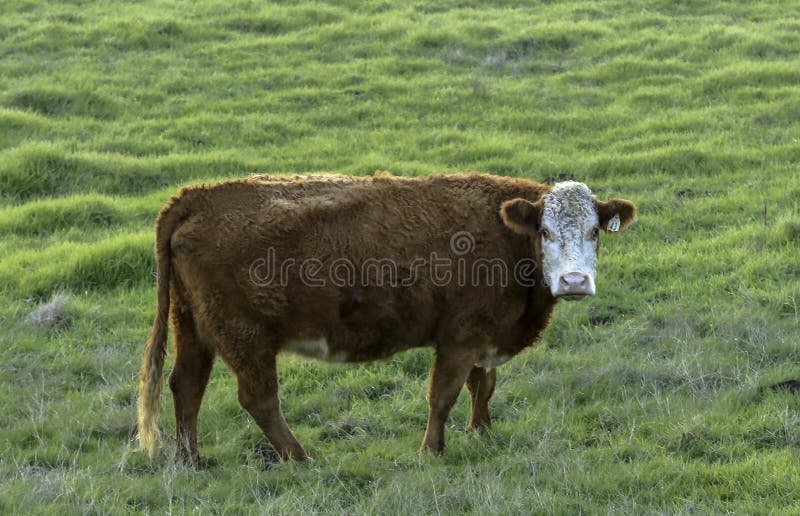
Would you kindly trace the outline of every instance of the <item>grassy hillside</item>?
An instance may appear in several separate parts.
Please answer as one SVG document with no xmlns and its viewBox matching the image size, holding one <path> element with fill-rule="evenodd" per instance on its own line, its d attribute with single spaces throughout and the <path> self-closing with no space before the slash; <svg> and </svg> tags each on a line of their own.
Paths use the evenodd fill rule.
<svg viewBox="0 0 800 516">
<path fill-rule="evenodd" d="M 797 394 L 763 387 L 800 375 L 800 7 L 797 2 L 493 2 L 278 2 L 39 2 L 6 0 L 0 18 L 0 481 L 0 512 L 136 512 L 395 513 L 692 513 L 800 511 L 800 401 Z M 155 308 L 152 225 L 159 208 L 180 185 L 261 173 L 326 171 L 369 175 L 378 168 L 408 175 L 475 170 L 552 182 L 570 177 L 586 182 L 600 197 L 619 196 L 637 201 L 641 216 L 625 234 L 603 240 L 595 299 L 560 306 L 540 345 L 499 368 L 492 431 L 478 436 L 464 431 L 469 406 L 463 394 L 448 424 L 448 449 L 442 458 L 417 453 L 426 418 L 425 387 L 433 353 L 423 349 L 367 366 L 329 365 L 287 357 L 279 364 L 285 417 L 316 462 L 273 464 L 256 426 L 237 404 L 233 376 L 218 362 L 198 422 L 204 467 L 195 472 L 171 463 L 172 401 L 163 397 L 162 426 L 167 443 L 151 465 L 133 445 L 138 364 Z M 64 306 L 49 324 L 28 315 L 59 292 Z"/>
</svg>

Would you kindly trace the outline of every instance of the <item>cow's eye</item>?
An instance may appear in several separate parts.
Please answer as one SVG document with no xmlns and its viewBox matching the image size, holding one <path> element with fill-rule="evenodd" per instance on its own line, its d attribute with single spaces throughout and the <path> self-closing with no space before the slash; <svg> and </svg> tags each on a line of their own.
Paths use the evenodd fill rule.
<svg viewBox="0 0 800 516">
<path fill-rule="evenodd" d="M 591 238 L 592 240 L 596 240 L 599 236 L 599 229 L 598 227 L 594 227 L 591 232 Z"/>
<path fill-rule="evenodd" d="M 541 234 L 543 238 L 547 240 L 551 240 L 551 234 L 549 231 L 549 230 L 543 228 L 541 231 Z"/>
</svg>

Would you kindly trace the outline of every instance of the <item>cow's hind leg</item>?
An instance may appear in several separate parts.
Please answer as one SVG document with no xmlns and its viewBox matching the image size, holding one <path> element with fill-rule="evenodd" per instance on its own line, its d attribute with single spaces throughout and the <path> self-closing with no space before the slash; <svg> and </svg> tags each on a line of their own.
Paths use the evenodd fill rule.
<svg viewBox="0 0 800 516">
<path fill-rule="evenodd" d="M 271 352 L 265 352 L 244 363 L 235 365 L 234 369 L 237 375 L 239 400 L 241 405 L 250 414 L 261 429 L 281 460 L 291 459 L 302 460 L 310 460 L 303 448 L 290 431 L 281 412 L 278 394 L 278 384 L 275 353 Z"/>
<path fill-rule="evenodd" d="M 468 426 L 469 429 L 474 430 L 490 427 L 491 421 L 488 406 L 488 402 L 494 391 L 496 380 L 496 372 L 495 368 L 487 369 L 478 366 L 474 366 L 469 375 L 466 383 L 471 399 L 471 414 Z"/>
<path fill-rule="evenodd" d="M 421 449 L 442 452 L 445 446 L 444 430 L 447 418 L 452 407 L 456 401 L 459 393 L 466 380 L 477 357 L 460 353 L 450 353 L 438 350 L 432 371 L 428 395 L 429 411 L 427 426 Z"/>
<path fill-rule="evenodd" d="M 172 317 L 175 345 L 175 364 L 169 378 L 169 386 L 173 394 L 176 423 L 176 461 L 196 465 L 199 459 L 197 440 L 197 417 L 213 365 L 214 353 L 207 340 L 198 335 L 191 312 L 178 302 L 172 312 Z"/>
</svg>

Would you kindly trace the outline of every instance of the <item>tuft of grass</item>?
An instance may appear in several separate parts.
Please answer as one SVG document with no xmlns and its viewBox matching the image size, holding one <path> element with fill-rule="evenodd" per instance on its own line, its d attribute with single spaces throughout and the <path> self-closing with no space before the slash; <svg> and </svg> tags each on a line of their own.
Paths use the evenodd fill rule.
<svg viewBox="0 0 800 516">
<path fill-rule="evenodd" d="M 0 220 L 0 235 L 13 234 L 31 236 L 45 236 L 61 230 L 74 227 L 86 231 L 92 228 L 107 228 L 120 225 L 124 220 L 124 216 L 121 210 L 116 207 L 113 199 L 94 195 L 52 200 L 43 200 L 27 203 L 17 207 L 5 209 Z"/>
<path fill-rule="evenodd" d="M 149 164 L 119 155 L 91 153 L 72 153 L 50 143 L 37 143 L 20 146 L 1 154 L 5 161 L 0 166 L 0 190 L 5 198 L 11 202 L 89 192 L 112 194 L 140 194 L 193 178 L 211 178 L 245 174 L 253 169 L 235 158 L 218 153 L 206 156 L 178 155 L 157 158 Z"/>
<path fill-rule="evenodd" d="M 0 274 L 6 289 L 37 296 L 62 288 L 72 291 L 80 291 L 124 288 L 151 280 L 155 270 L 151 231 L 143 233 L 105 238 L 99 242 L 89 243 L 66 242 L 53 244 L 46 249 L 17 253 L 14 257 L 0 264 Z"/>
<path fill-rule="evenodd" d="M 68 306 L 72 297 L 62 291 L 58 291 L 46 302 L 40 303 L 35 309 L 28 314 L 26 321 L 35 328 L 47 330 L 64 330 L 70 323 L 68 315 Z"/>
<path fill-rule="evenodd" d="M 118 107 L 110 100 L 90 91 L 71 92 L 52 89 L 30 89 L 17 92 L 9 96 L 5 102 L 7 106 L 18 109 L 29 110 L 42 115 L 52 117 L 64 117 L 73 116 L 103 119 L 112 119 L 117 115 Z"/>
</svg>

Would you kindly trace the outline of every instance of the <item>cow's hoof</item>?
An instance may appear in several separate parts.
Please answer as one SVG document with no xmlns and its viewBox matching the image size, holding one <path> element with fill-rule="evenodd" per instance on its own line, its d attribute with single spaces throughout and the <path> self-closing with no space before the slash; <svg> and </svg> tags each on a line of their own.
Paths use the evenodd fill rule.
<svg viewBox="0 0 800 516">
<path fill-rule="evenodd" d="M 438 456 L 442 456 L 444 452 L 444 445 L 431 445 L 423 444 L 420 449 L 420 453 L 427 453 L 432 454 Z"/>
<path fill-rule="evenodd" d="M 486 431 L 491 428 L 491 421 L 487 420 L 482 421 L 470 422 L 467 428 L 468 431 L 477 432 Z"/>
</svg>

